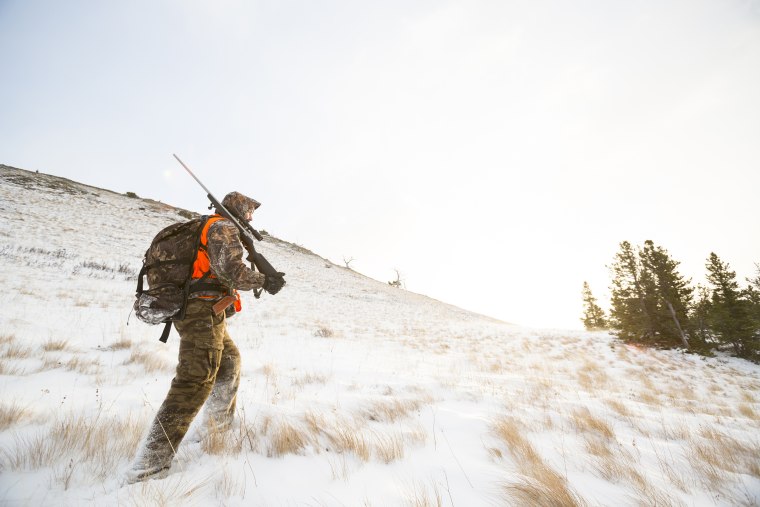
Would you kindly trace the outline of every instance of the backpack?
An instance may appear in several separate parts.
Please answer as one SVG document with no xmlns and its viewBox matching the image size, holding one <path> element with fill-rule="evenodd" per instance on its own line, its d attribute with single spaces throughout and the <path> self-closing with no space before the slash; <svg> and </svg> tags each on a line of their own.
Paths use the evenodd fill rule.
<svg viewBox="0 0 760 507">
<path fill-rule="evenodd" d="M 185 222 L 175 223 L 161 230 L 153 239 L 145 254 L 142 267 L 138 275 L 136 298 L 133 308 L 138 319 L 148 324 L 154 325 L 166 323 L 159 341 L 166 342 L 173 322 L 184 318 L 193 270 L 193 266 L 199 250 L 201 232 L 209 217 L 205 215 Z M 143 280 L 147 276 L 148 290 L 144 289 Z"/>
</svg>

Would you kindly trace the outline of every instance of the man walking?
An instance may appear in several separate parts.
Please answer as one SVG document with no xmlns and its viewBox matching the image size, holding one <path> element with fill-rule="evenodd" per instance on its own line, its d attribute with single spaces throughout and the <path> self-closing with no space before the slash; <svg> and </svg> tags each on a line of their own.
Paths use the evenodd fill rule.
<svg viewBox="0 0 760 507">
<path fill-rule="evenodd" d="M 239 291 L 263 289 L 271 294 L 276 294 L 285 283 L 283 276 L 267 276 L 248 267 L 243 261 L 244 248 L 240 241 L 238 227 L 218 213 L 211 216 L 202 229 L 197 257 L 194 264 L 185 318 L 173 324 L 181 337 L 176 373 L 168 393 L 157 413 L 143 445 L 127 478 L 130 483 L 163 475 L 169 468 L 179 445 L 196 415 L 205 403 L 205 420 L 214 430 L 225 430 L 229 428 L 233 420 L 240 377 L 240 353 L 226 330 L 226 318 L 240 309 Z M 238 220 L 251 221 L 253 212 L 261 205 L 257 201 L 237 192 L 231 192 L 222 201 L 222 206 Z M 234 296 L 234 303 L 225 309 L 217 306 L 221 300 L 232 301 Z"/>
</svg>

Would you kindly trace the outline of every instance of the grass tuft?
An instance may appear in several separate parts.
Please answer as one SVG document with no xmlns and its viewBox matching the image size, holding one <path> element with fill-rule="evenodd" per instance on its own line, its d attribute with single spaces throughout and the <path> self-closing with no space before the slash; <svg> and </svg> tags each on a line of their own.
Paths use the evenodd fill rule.
<svg viewBox="0 0 760 507">
<path fill-rule="evenodd" d="M 30 418 L 31 414 L 28 409 L 20 405 L 16 401 L 12 402 L 0 402 L 0 431 L 4 431 L 9 428 L 25 420 Z"/>
<path fill-rule="evenodd" d="M 528 505 L 541 507 L 578 506 L 586 505 L 584 500 L 572 491 L 566 479 L 544 462 L 525 435 L 525 426 L 514 418 L 505 418 L 496 421 L 494 425 L 494 431 L 497 437 L 506 443 L 521 476 L 518 480 L 509 482 L 503 485 L 503 491 L 506 497 L 504 502 L 509 505 Z"/>
<path fill-rule="evenodd" d="M 32 354 L 31 348 L 24 346 L 15 342 L 16 341 L 11 341 L 5 349 L 0 357 L 0 358 L 5 359 L 24 359 L 29 358 Z"/>
<path fill-rule="evenodd" d="M 377 434 L 374 436 L 373 449 L 374 453 L 379 460 L 387 464 L 400 459 L 404 458 L 404 441 L 402 436 L 397 434 L 383 435 Z"/>
<path fill-rule="evenodd" d="M 100 373 L 101 365 L 97 359 L 93 358 L 86 358 L 75 356 L 68 360 L 64 365 L 67 370 L 74 371 L 85 374 L 95 374 Z"/>
<path fill-rule="evenodd" d="M 146 372 L 151 373 L 161 371 L 172 371 L 173 366 L 157 354 L 133 349 L 131 352 L 130 357 L 124 364 L 137 364 L 142 366 Z"/>
<path fill-rule="evenodd" d="M 60 339 L 56 340 L 51 338 L 45 342 L 42 346 L 43 351 L 48 352 L 52 352 L 63 351 L 68 348 L 68 340 Z"/>
<path fill-rule="evenodd" d="M 122 338 L 117 341 L 109 345 L 108 349 L 115 351 L 118 350 L 123 350 L 131 348 L 132 344 L 131 340 L 127 338 Z"/>
<path fill-rule="evenodd" d="M 355 454 L 361 461 L 365 462 L 369 461 L 371 454 L 371 448 L 363 434 L 355 427 L 347 425 L 343 425 L 330 429 L 327 433 L 329 441 L 333 450 L 338 453 L 342 453 L 349 452 Z"/>
<path fill-rule="evenodd" d="M 592 414 L 586 407 L 582 407 L 574 412 L 571 416 L 571 420 L 576 429 L 580 431 L 595 434 L 608 439 L 614 438 L 614 432 L 609 424 Z"/>
<path fill-rule="evenodd" d="M 274 429 L 271 433 L 270 440 L 270 445 L 268 451 L 268 456 L 273 457 L 278 457 L 290 454 L 301 454 L 309 441 L 305 432 L 282 420 Z"/>
<path fill-rule="evenodd" d="M 26 433 L 14 435 L 13 444 L 0 450 L 0 467 L 16 471 L 55 467 L 62 471 L 71 461 L 86 468 L 88 472 L 87 478 L 83 480 L 89 485 L 93 479 L 102 480 L 112 476 L 114 471 L 123 461 L 133 458 L 143 432 L 145 422 L 131 417 L 114 418 L 90 417 L 78 415 L 69 415 L 59 419 L 43 430 L 33 434 Z M 70 484 L 71 476 L 64 473 L 58 473 L 59 479 L 64 479 L 66 488 Z"/>
</svg>

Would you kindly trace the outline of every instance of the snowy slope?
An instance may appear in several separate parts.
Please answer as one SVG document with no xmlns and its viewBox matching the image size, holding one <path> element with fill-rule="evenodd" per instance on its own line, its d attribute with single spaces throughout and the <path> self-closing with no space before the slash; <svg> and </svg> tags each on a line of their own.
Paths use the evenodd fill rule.
<svg viewBox="0 0 760 507">
<path fill-rule="evenodd" d="M 0 504 L 7 505 L 608 505 L 758 505 L 760 497 L 760 367 L 735 358 L 702 358 L 673 351 L 653 351 L 622 345 L 607 334 L 519 328 L 392 287 L 333 264 L 297 246 L 268 237 L 259 250 L 287 276 L 288 284 L 278 296 L 244 297 L 245 311 L 228 322 L 243 357 L 243 379 L 239 394 L 238 425 L 223 436 L 195 426 L 181 446 L 169 477 L 124 487 L 122 477 L 171 380 L 179 339 L 173 333 L 166 345 L 156 341 L 161 330 L 128 318 L 142 253 L 157 230 L 182 218 L 174 207 L 0 165 L 0 243 L 5 301 L 0 310 Z"/>
</svg>

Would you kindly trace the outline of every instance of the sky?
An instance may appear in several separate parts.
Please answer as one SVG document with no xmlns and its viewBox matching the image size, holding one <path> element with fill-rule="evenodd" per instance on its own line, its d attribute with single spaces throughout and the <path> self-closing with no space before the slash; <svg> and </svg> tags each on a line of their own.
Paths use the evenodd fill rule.
<svg viewBox="0 0 760 507">
<path fill-rule="evenodd" d="M 171 156 L 177 153 L 219 199 L 234 189 L 262 201 L 253 225 L 341 264 L 349 258 L 353 269 L 383 281 L 395 279 L 398 268 L 408 289 L 503 320 L 529 326 L 580 328 L 582 281 L 587 280 L 602 303 L 608 298 L 609 266 L 621 240 L 639 244 L 650 238 L 681 262 L 681 274 L 703 281 L 704 262 L 713 250 L 743 278 L 753 275 L 760 256 L 757 190 L 760 186 L 760 17 L 759 1 L 710 0 L 625 2 L 616 0 L 310 2 L 157 0 L 128 2 L 0 0 L 0 163 L 51 174 L 204 212 L 207 202 L 204 193 Z"/>
</svg>

